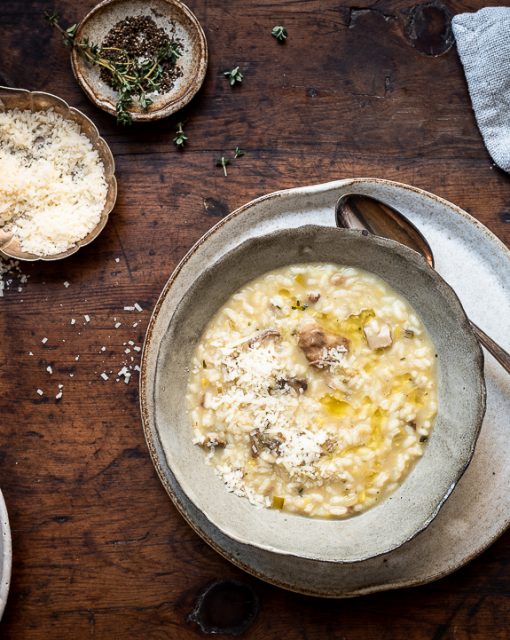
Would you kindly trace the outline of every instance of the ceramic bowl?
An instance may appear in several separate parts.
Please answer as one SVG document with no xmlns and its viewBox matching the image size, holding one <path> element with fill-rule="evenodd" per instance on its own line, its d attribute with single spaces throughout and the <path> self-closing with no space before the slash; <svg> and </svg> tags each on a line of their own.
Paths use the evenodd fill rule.
<svg viewBox="0 0 510 640">
<path fill-rule="evenodd" d="M 101 137 L 96 126 L 87 116 L 77 109 L 68 105 L 64 100 L 52 94 L 37 91 L 33 92 L 23 89 L 0 87 L 0 111 L 6 111 L 14 109 L 38 111 L 42 111 L 51 109 L 66 119 L 78 123 L 83 134 L 87 136 L 103 163 L 105 172 L 105 178 L 107 185 L 107 195 L 100 219 L 95 228 L 84 238 L 65 251 L 57 254 L 43 256 L 23 251 L 18 240 L 14 237 L 8 236 L 0 230 L 0 255 L 25 261 L 34 261 L 38 260 L 51 261 L 68 257 L 97 238 L 105 226 L 116 201 L 117 195 L 117 184 L 115 176 L 115 162 L 111 151 L 105 140 Z"/>
<path fill-rule="evenodd" d="M 178 63 L 183 73 L 168 92 L 152 98 L 154 103 L 144 112 L 136 101 L 129 110 L 133 121 L 146 122 L 164 118 L 184 107 L 194 96 L 200 88 L 204 80 L 208 62 L 207 42 L 202 28 L 196 17 L 187 6 L 178 0 L 105 0 L 92 9 L 79 24 L 76 36 L 77 41 L 88 38 L 91 43 L 100 45 L 114 25 L 128 16 L 149 16 L 170 35 L 175 34 L 182 44 L 183 54 Z M 72 67 L 75 77 L 91 101 L 110 114 L 116 115 L 116 92 L 101 79 L 98 67 L 89 65 L 75 47 L 71 54 Z"/>
<path fill-rule="evenodd" d="M 142 413 L 148 444 L 155 459 L 152 435 L 156 431 L 169 469 L 189 500 L 224 534 L 241 543 L 278 554 L 328 562 L 345 563 L 362 561 L 393 550 L 413 538 L 432 521 L 462 475 L 472 456 L 485 409 L 485 393 L 482 352 L 455 293 L 421 256 L 398 243 L 359 232 L 311 225 L 274 231 L 237 243 L 235 238 L 228 238 L 232 245 L 226 250 L 214 244 L 214 231 L 191 250 L 172 277 L 157 305 L 147 336 L 142 365 L 141 387 Z M 205 464 L 203 450 L 192 443 L 191 427 L 184 402 L 192 354 L 208 321 L 220 306 L 242 285 L 265 272 L 288 264 L 319 261 L 331 262 L 358 267 L 376 273 L 407 299 L 421 317 L 431 336 L 438 355 L 438 378 L 439 406 L 435 426 L 423 456 L 397 490 L 377 506 L 358 516 L 343 520 L 311 519 L 275 510 L 256 508 L 246 500 L 228 492 L 211 467 Z M 160 460 L 155 461 L 161 474 Z"/>
</svg>

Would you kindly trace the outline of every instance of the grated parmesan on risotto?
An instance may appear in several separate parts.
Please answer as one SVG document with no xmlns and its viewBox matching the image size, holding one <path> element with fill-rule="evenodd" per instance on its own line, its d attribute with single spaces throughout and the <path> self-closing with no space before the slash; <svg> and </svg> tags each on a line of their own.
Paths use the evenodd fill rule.
<svg viewBox="0 0 510 640">
<path fill-rule="evenodd" d="M 435 353 L 421 320 L 407 302 L 378 277 L 362 270 L 329 264 L 293 265 L 265 274 L 236 292 L 209 322 L 194 355 L 188 389 L 187 402 L 194 433 L 194 442 L 205 449 L 207 462 L 213 465 L 229 491 L 248 498 L 253 504 L 316 517 L 348 517 L 369 508 L 394 491 L 423 452 L 437 411 Z"/>
<path fill-rule="evenodd" d="M 0 228 L 15 235 L 24 251 L 45 256 L 63 252 L 85 237 L 98 224 L 107 194 L 104 167 L 97 152 L 77 124 L 50 110 L 34 112 L 28 110 L 22 111 L 17 109 L 0 113 Z"/>
</svg>

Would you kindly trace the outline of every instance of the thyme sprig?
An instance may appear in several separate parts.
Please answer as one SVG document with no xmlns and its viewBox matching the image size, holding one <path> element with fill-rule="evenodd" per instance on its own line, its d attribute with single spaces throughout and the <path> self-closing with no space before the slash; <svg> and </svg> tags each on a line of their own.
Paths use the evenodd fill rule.
<svg viewBox="0 0 510 640">
<path fill-rule="evenodd" d="M 221 155 L 216 162 L 216 167 L 222 167 L 223 171 L 225 177 L 229 176 L 228 175 L 226 167 L 231 164 L 231 160 L 227 157 Z M 239 146 L 235 146 L 233 160 L 235 160 L 245 155 L 243 150 L 241 150 Z"/>
<path fill-rule="evenodd" d="M 216 162 L 216 166 L 218 167 L 222 167 L 225 178 L 226 177 L 228 176 L 227 167 L 230 163 L 230 160 L 224 156 L 220 156 Z"/>
<path fill-rule="evenodd" d="M 226 76 L 231 86 L 239 84 L 243 81 L 244 77 L 240 70 L 240 66 L 237 66 L 232 69 L 224 72 L 224 76 Z"/>
<path fill-rule="evenodd" d="M 282 43 L 287 39 L 288 35 L 287 29 L 285 27 L 281 26 L 274 26 L 271 33 L 273 37 L 281 43 Z"/>
<path fill-rule="evenodd" d="M 180 149 L 183 149 L 186 141 L 188 140 L 188 137 L 184 132 L 183 128 L 184 124 L 183 122 L 179 122 L 177 126 L 176 133 L 176 135 L 173 140 L 174 144 Z"/>
<path fill-rule="evenodd" d="M 74 24 L 67 28 L 63 28 L 60 24 L 60 16 L 54 12 L 47 12 L 45 16 L 46 20 L 61 33 L 65 44 L 74 48 L 91 64 L 105 69 L 110 73 L 112 87 L 117 92 L 116 111 L 118 124 L 126 125 L 132 123 L 132 117 L 129 111 L 136 98 L 142 110 L 147 111 L 153 102 L 148 94 L 156 91 L 160 88 L 163 71 L 162 64 L 166 62 L 174 65 L 182 54 L 180 44 L 170 40 L 161 47 L 156 54 L 144 59 L 130 55 L 125 49 L 113 47 L 102 47 L 92 43 L 86 37 L 81 40 L 76 39 L 78 25 Z"/>
</svg>

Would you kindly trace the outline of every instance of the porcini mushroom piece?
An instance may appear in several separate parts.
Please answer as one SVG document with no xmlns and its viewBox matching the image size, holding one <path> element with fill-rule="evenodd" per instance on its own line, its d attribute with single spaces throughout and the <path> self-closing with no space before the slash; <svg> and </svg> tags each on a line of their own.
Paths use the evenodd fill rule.
<svg viewBox="0 0 510 640">
<path fill-rule="evenodd" d="M 248 343 L 248 346 L 251 347 L 258 343 L 262 343 L 270 338 L 279 339 L 282 337 L 279 331 L 275 329 L 267 329 L 260 332 L 251 338 Z"/>
<path fill-rule="evenodd" d="M 298 345 L 301 349 L 312 366 L 319 368 L 325 367 L 328 363 L 325 357 L 328 350 L 338 348 L 347 352 L 349 344 L 349 340 L 342 336 L 334 334 L 329 334 L 323 331 L 317 323 L 309 323 L 301 327 L 298 333 Z"/>
</svg>

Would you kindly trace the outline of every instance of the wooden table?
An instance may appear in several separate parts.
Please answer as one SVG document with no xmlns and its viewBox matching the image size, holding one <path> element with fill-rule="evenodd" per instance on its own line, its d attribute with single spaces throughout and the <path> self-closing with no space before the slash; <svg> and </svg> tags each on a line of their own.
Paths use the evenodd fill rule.
<svg viewBox="0 0 510 640">
<path fill-rule="evenodd" d="M 437 193 L 465 208 L 510 245 L 510 185 L 508 176 L 493 165 L 477 129 L 455 47 L 449 50 L 448 13 L 475 10 L 490 3 L 475 0 L 415 5 L 409 1 L 359 1 L 355 7 L 334 0 L 247 0 L 225 1 L 189 0 L 204 27 L 210 47 L 210 66 L 203 89 L 184 112 L 157 124 L 119 128 L 111 117 L 93 107 L 74 81 L 67 52 L 41 15 L 55 4 L 67 23 L 78 21 L 95 1 L 3 0 L 0 4 L 0 83 L 12 86 L 46 90 L 59 95 L 92 117 L 111 146 L 118 166 L 119 198 L 111 220 L 99 240 L 63 262 L 22 266 L 29 279 L 20 292 L 13 285 L 0 301 L 0 482 L 10 512 L 14 549 L 12 586 L 0 633 L 1 639 L 184 639 L 198 637 L 198 626 L 187 619 L 204 587 L 216 580 L 235 579 L 247 585 L 260 601 L 260 611 L 243 638 L 364 639 L 509 638 L 510 536 L 505 535 L 483 555 L 452 576 L 426 586 L 348 601 L 326 601 L 289 594 L 242 573 L 211 550 L 182 520 L 165 493 L 151 464 L 141 429 L 136 375 L 127 385 L 114 379 L 126 358 L 140 358 L 129 341 L 141 346 L 152 307 L 172 269 L 195 241 L 229 211 L 255 197 L 274 190 L 353 176 L 377 176 L 410 183 Z M 239 594 L 230 608 L 220 592 L 209 614 L 217 624 L 236 624 L 245 604 Z M 227 179 L 215 165 L 216 158 L 240 146 L 247 154 L 230 166 Z M 177 122 L 185 119 L 189 145 L 180 153 L 172 143 Z M 221 72 L 239 64 L 246 80 L 232 90 Z M 273 25 L 284 24 L 290 33 L 287 43 L 281 46 L 270 36 Z M 123 311 L 138 301 L 144 312 Z M 55 399 L 59 384 L 64 384 L 62 400 Z M 103 371 L 115 373 L 106 382 L 99 376 Z"/>
</svg>

